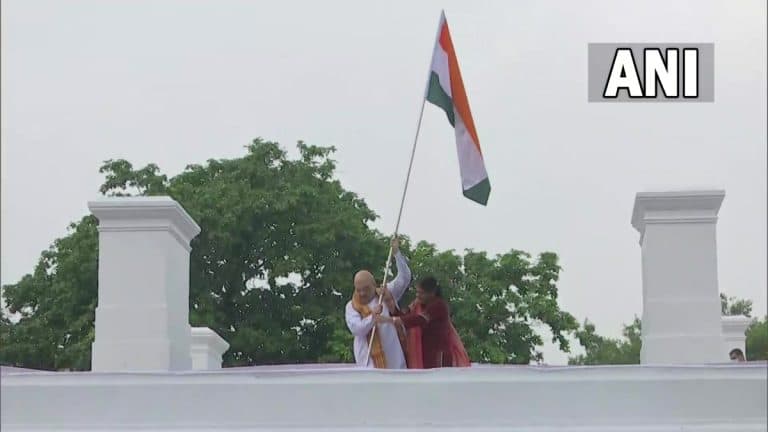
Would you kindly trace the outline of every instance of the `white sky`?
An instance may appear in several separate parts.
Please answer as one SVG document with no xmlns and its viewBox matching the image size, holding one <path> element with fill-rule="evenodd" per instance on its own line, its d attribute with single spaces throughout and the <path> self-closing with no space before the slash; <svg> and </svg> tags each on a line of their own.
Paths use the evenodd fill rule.
<svg viewBox="0 0 768 432">
<path fill-rule="evenodd" d="M 345 187 L 357 192 L 380 214 L 379 229 L 392 231 L 441 7 L 446 10 L 493 187 L 487 209 L 462 198 L 452 131 L 439 109 L 428 105 L 401 231 L 416 239 L 433 241 L 443 248 L 473 248 L 497 253 L 510 249 L 558 252 L 564 270 L 559 284 L 562 307 L 581 319 L 589 317 L 603 334 L 618 335 L 624 322 L 641 313 L 640 251 L 630 218 L 635 192 L 698 187 L 721 187 L 727 191 L 718 226 L 719 275 L 721 292 L 754 300 L 757 314 L 766 313 L 766 4 L 765 0 L 616 2 L 414 1 L 364 2 L 342 1 L 61 1 L 4 0 L 2 8 L 2 284 L 14 282 L 32 269 L 42 251 L 87 211 L 86 202 L 97 196 L 102 179 L 97 171 L 103 159 L 126 158 L 138 166 L 155 161 L 169 176 L 179 173 L 186 164 L 244 155 L 243 145 L 259 135 L 293 149 L 296 140 L 338 147 L 339 175 Z M 715 42 L 715 104 L 591 104 L 587 102 L 587 44 L 591 42 Z M 549 363 L 565 360 L 547 348 Z"/>
</svg>

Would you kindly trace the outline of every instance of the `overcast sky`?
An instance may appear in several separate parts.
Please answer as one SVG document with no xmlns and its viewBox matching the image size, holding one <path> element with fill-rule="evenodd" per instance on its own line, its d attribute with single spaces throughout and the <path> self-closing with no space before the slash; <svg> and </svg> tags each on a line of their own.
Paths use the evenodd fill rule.
<svg viewBox="0 0 768 432">
<path fill-rule="evenodd" d="M 401 230 L 418 240 L 428 240 L 443 248 L 472 248 L 496 253 L 515 248 L 532 252 L 555 251 L 564 269 L 559 283 L 561 306 L 581 319 L 589 317 L 603 334 L 620 335 L 621 325 L 641 313 L 640 247 L 630 220 L 635 192 L 703 187 L 727 190 L 718 225 L 719 280 L 721 292 L 754 300 L 757 314 L 766 313 L 766 1 L 484 1 L 303 1 L 63 1 L 4 0 L 2 6 L 2 284 L 11 283 L 32 270 L 42 250 L 87 212 L 87 201 L 98 196 L 100 162 L 110 158 L 126 158 L 138 166 L 155 161 L 167 175 L 177 175 L 187 164 L 243 156 L 243 146 L 256 136 L 278 141 L 293 151 L 296 140 L 338 147 L 339 176 L 345 187 L 359 193 L 381 217 L 376 226 L 389 233 L 393 228 L 441 8 L 446 10 L 493 190 L 486 209 L 461 197 L 456 153 L 450 126 L 438 108 L 427 106 Z M 713 42 L 715 46 L 715 103 L 603 104 L 587 103 L 587 44 L 591 42 L 649 42 Z M 547 361 L 564 361 L 548 349 Z"/>
</svg>

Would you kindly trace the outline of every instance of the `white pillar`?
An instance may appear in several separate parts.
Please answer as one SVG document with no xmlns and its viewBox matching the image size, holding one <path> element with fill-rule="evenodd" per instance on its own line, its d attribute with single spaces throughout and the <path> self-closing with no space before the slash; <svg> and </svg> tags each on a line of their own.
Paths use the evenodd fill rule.
<svg viewBox="0 0 768 432">
<path fill-rule="evenodd" d="M 746 340 L 746 332 L 752 321 L 749 317 L 743 316 L 723 316 L 721 319 L 724 344 L 724 351 L 727 353 L 736 348 L 740 349 L 746 357 L 746 350 L 745 346 Z"/>
<path fill-rule="evenodd" d="M 222 365 L 222 356 L 228 350 L 229 345 L 224 339 L 211 329 L 206 327 L 193 327 L 191 330 L 191 350 L 192 368 L 195 370 L 206 370 L 221 369 Z"/>
<path fill-rule="evenodd" d="M 121 197 L 103 199 L 88 203 L 90 211 L 99 219 L 98 306 L 96 310 L 96 331 L 92 351 L 92 371 L 171 370 L 186 370 L 191 369 L 189 311 L 189 264 L 190 240 L 200 233 L 200 228 L 181 206 L 169 197 Z"/>
<path fill-rule="evenodd" d="M 632 225 L 639 231 L 642 256 L 643 303 L 641 364 L 715 363 L 728 361 L 728 353 L 723 350 L 717 269 L 716 236 L 717 215 L 724 196 L 724 191 L 690 191 L 682 192 L 637 193 L 632 218 Z"/>
</svg>

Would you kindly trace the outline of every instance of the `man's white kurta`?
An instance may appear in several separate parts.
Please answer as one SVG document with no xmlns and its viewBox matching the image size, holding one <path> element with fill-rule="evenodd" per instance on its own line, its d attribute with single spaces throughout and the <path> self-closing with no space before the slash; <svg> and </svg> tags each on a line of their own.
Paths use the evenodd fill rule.
<svg viewBox="0 0 768 432">
<path fill-rule="evenodd" d="M 366 365 L 366 358 L 368 350 L 369 333 L 374 325 L 373 314 L 364 319 L 353 307 L 351 301 L 346 304 L 345 316 L 348 327 L 354 336 L 354 353 L 357 366 L 373 367 L 373 362 L 369 357 Z M 393 369 L 406 369 L 406 362 L 395 327 L 391 324 L 380 324 L 376 331 L 376 338 L 380 337 L 388 368 Z M 388 283 L 388 288 L 397 303 L 411 282 L 411 273 L 406 259 L 399 251 L 395 256 L 397 275 L 395 279 Z M 378 295 L 367 305 L 371 308 L 375 308 L 378 303 Z M 383 305 L 382 316 L 389 316 L 387 305 Z"/>
</svg>

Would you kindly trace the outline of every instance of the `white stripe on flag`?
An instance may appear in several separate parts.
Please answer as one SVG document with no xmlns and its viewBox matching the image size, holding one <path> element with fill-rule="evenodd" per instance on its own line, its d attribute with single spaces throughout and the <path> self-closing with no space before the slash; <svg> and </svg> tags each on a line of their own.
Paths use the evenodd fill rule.
<svg viewBox="0 0 768 432">
<path fill-rule="evenodd" d="M 463 189 L 466 190 L 476 185 L 488 177 L 482 157 L 466 128 L 460 116 L 454 109 L 455 119 L 455 135 Z"/>
<path fill-rule="evenodd" d="M 449 97 L 452 97 L 450 76 L 449 69 L 448 55 L 437 42 L 435 46 L 432 59 L 431 70 L 438 75 L 440 84 L 442 88 Z"/>
</svg>

